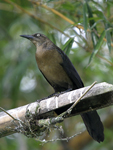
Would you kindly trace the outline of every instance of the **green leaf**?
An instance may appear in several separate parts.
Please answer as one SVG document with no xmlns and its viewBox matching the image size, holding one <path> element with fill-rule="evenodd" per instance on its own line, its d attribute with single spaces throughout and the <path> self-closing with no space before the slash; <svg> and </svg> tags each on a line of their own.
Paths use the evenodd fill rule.
<svg viewBox="0 0 113 150">
<path fill-rule="evenodd" d="M 97 2 L 93 0 L 92 1 L 93 4 L 94 2 L 95 6 L 96 7 L 97 7 L 102 10 L 103 10 L 103 6 L 101 4 L 101 2 L 100 4 L 97 0 Z"/>
<path fill-rule="evenodd" d="M 97 24 L 104 21 L 104 19 L 99 19 L 101 20 L 96 21 L 90 29 L 92 30 Z"/>
<path fill-rule="evenodd" d="M 55 33 L 53 32 L 49 33 L 48 32 L 47 37 L 55 44 L 56 44 Z"/>
<path fill-rule="evenodd" d="M 88 23 L 87 10 L 87 4 L 85 2 L 83 5 L 83 24 L 85 32 L 86 32 L 86 31 L 88 27 Z"/>
<path fill-rule="evenodd" d="M 108 23 L 107 22 L 105 26 L 106 30 L 106 34 L 107 44 L 109 51 L 110 53 L 111 51 L 111 38 L 110 29 L 111 29 Z"/>
<path fill-rule="evenodd" d="M 68 1 L 62 4 L 62 8 L 66 10 L 73 10 L 74 12 L 75 6 L 73 4 Z"/>
<path fill-rule="evenodd" d="M 88 12 L 89 24 L 91 28 L 95 23 L 94 17 L 93 16 L 93 12 L 90 6 L 89 5 L 87 0 L 86 0 L 87 10 Z M 94 48 L 96 44 L 96 40 L 98 40 L 98 36 L 94 33 L 96 32 L 91 32 L 91 35 Z M 97 31 L 96 25 L 95 27 L 94 25 L 94 30 Z"/>
<path fill-rule="evenodd" d="M 95 22 L 94 19 L 90 19 L 92 20 L 89 19 L 94 17 L 93 16 L 92 10 L 87 1 L 86 2 L 87 8 L 89 21 L 91 27 Z"/>
<path fill-rule="evenodd" d="M 74 38 L 70 38 L 62 47 L 62 50 L 68 55 L 69 55 L 73 42 L 74 42 Z"/>
<path fill-rule="evenodd" d="M 99 20 L 100 18 L 103 19 L 104 19 L 104 15 L 102 11 L 98 10 L 94 10 L 93 13 L 98 16 Z"/>
<path fill-rule="evenodd" d="M 90 57 L 88 65 L 89 64 L 90 64 L 92 60 L 97 53 L 101 46 L 103 42 L 103 38 L 105 37 L 105 30 L 104 30 L 101 35 L 97 43 L 94 48 L 94 49 Z"/>
</svg>

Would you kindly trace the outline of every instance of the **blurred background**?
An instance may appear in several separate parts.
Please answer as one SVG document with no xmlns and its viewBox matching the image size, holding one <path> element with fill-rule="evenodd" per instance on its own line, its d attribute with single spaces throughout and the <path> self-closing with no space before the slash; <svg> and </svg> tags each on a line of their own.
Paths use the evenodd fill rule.
<svg viewBox="0 0 113 150">
<path fill-rule="evenodd" d="M 113 38 L 113 4 L 112 0 L 69 0 L 71 1 L 63 0 L 39 0 L 36 2 L 25 0 L 0 0 L 0 106 L 7 110 L 30 103 L 47 96 L 53 93 L 53 89 L 46 81 L 38 69 L 35 58 L 35 46 L 29 41 L 19 36 L 22 34 L 26 34 L 43 33 L 49 38 L 67 54 L 71 60 L 81 77 L 86 87 L 95 81 L 100 82 L 105 82 L 113 84 L 113 46 L 112 42 Z M 105 141 L 99 144 L 90 137 L 86 131 L 74 138 L 68 142 L 64 142 L 60 141 L 56 142 L 50 142 L 46 144 L 43 144 L 35 139 L 30 139 L 20 134 L 16 134 L 9 136 L 0 139 L 0 150 L 54 150 L 109 150 L 113 149 L 113 106 L 98 110 L 98 112 L 103 122 L 105 129 Z M 80 116 L 75 116 L 64 120 L 62 124 L 66 138 L 75 134 L 81 132 L 85 127 Z M 47 140 L 59 138 L 60 134 L 55 130 L 53 130 L 44 138 Z"/>
</svg>

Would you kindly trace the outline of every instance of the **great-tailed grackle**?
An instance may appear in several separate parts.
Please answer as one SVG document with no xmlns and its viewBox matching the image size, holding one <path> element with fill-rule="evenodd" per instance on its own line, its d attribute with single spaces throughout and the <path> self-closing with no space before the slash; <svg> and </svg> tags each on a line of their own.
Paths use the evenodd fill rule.
<svg viewBox="0 0 113 150">
<path fill-rule="evenodd" d="M 70 89 L 72 90 L 84 87 L 84 85 L 79 75 L 71 62 L 65 53 L 51 41 L 44 35 L 39 33 L 35 33 L 37 34 L 29 35 L 21 35 L 21 36 L 30 40 L 36 47 L 36 60 L 39 68 L 43 75 L 52 87 L 54 88 L 55 92 L 62 92 L 67 90 Z M 104 130 L 103 125 L 101 121 L 99 116 L 96 111 L 90 111 L 92 112 L 85 113 L 81 115 L 83 120 L 90 135 L 93 139 L 99 142 L 100 142 L 104 141 Z"/>
</svg>

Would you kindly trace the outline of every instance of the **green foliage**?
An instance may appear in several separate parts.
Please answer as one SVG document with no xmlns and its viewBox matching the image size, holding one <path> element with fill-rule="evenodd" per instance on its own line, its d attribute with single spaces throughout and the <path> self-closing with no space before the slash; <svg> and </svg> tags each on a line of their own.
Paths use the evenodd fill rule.
<svg viewBox="0 0 113 150">
<path fill-rule="evenodd" d="M 88 23 L 87 10 L 87 4 L 85 2 L 83 5 L 83 24 L 85 32 L 86 32 L 88 27 Z"/>
<path fill-rule="evenodd" d="M 98 51 L 101 47 L 103 42 L 103 38 L 105 37 L 105 31 L 103 31 L 97 43 L 96 44 L 92 53 L 89 60 L 89 62 L 90 64 L 93 58 L 97 53 Z"/>
<path fill-rule="evenodd" d="M 16 7 L 4 0 L 5 1 L 0 1 L 0 104 L 2 108 L 9 109 L 21 106 L 26 104 L 37 100 L 47 96 L 54 92 L 53 90 L 43 77 L 39 70 L 38 70 L 35 58 L 35 48 L 31 42 L 27 40 L 20 37 L 21 34 L 43 33 L 52 41 L 64 51 L 69 56 L 71 60 L 81 77 L 85 85 L 89 85 L 96 80 L 99 82 L 107 82 L 113 84 L 113 24 L 113 4 L 112 0 L 105 1 L 105 0 L 98 1 L 96 0 L 85 0 L 77 1 L 69 0 L 71 1 L 64 0 L 60 1 L 56 0 L 42 0 L 41 3 L 47 6 L 56 10 L 66 17 L 74 22 L 74 24 L 71 24 L 59 16 L 48 10 L 40 5 L 38 6 L 27 0 L 22 0 L 14 1 L 18 6 Z M 22 136 L 15 135 L 14 137 L 6 137 L 1 139 L 0 146 L 0 150 L 9 150 L 13 149 L 17 150 L 22 149 L 22 143 L 24 148 L 25 149 L 30 150 L 43 149 L 41 150 L 60 149 L 64 149 L 64 143 L 57 142 L 53 143 L 49 143 L 46 145 L 41 145 L 41 143 L 36 141 L 33 139 L 27 139 L 26 137 Z M 113 130 L 111 127 L 109 130 L 105 130 L 105 138 L 107 138 L 104 143 L 99 144 L 94 141 L 84 145 L 84 141 L 81 140 L 80 142 L 83 150 L 87 149 L 111 149 L 112 145 L 112 134 Z M 78 132 L 77 127 L 79 123 L 81 125 L 79 115 L 78 118 L 74 117 L 69 119 L 65 121 L 65 134 L 72 133 Z M 112 106 L 109 110 L 107 107 L 105 112 L 103 108 L 100 112 L 105 119 L 112 113 L 113 109 Z M 50 139 L 57 136 L 55 131 L 51 131 L 50 137 L 43 137 Z M 69 149 L 77 149 L 76 146 Z M 8 1 L 12 3 L 12 0 Z M 87 68 L 88 61 L 89 63 Z"/>
<path fill-rule="evenodd" d="M 61 49 L 62 49 L 68 56 L 72 47 L 73 41 L 74 43 L 74 38 L 70 38 L 62 47 Z"/>
<path fill-rule="evenodd" d="M 106 35 L 107 43 L 110 53 L 111 51 L 111 40 L 110 27 L 108 23 L 107 22 L 105 27 L 106 29 Z"/>
</svg>

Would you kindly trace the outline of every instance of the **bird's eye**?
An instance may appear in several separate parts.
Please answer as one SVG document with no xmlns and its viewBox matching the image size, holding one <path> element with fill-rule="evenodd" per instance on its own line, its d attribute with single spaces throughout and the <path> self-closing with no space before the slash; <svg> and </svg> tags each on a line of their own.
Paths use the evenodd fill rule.
<svg viewBox="0 0 113 150">
<path fill-rule="evenodd" d="M 41 35 L 39 33 L 35 36 L 39 37 Z"/>
</svg>

